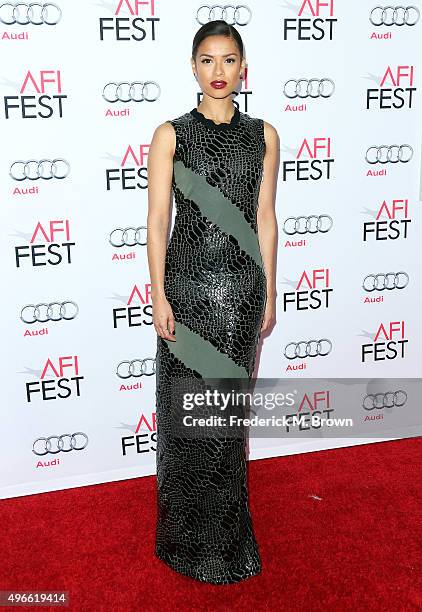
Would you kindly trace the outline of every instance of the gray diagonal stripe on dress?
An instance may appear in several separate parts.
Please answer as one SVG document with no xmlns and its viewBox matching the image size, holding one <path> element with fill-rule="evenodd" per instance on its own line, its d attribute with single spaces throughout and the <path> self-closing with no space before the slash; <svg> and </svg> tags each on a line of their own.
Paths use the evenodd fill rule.
<svg viewBox="0 0 422 612">
<path fill-rule="evenodd" d="M 221 230 L 234 236 L 242 249 L 252 257 L 259 266 L 263 269 L 263 264 L 257 235 L 246 220 L 243 214 L 230 199 L 225 196 L 218 188 L 211 185 L 206 181 L 206 177 L 198 174 L 185 166 L 180 159 L 173 163 L 175 181 L 185 198 L 193 200 L 208 218 L 219 226 Z"/>
<path fill-rule="evenodd" d="M 239 366 L 228 356 L 220 351 L 209 342 L 180 322 L 175 321 L 176 342 L 164 339 L 169 349 L 176 357 L 182 361 L 185 366 L 198 372 L 204 378 L 247 378 L 248 374 L 246 368 Z"/>
</svg>

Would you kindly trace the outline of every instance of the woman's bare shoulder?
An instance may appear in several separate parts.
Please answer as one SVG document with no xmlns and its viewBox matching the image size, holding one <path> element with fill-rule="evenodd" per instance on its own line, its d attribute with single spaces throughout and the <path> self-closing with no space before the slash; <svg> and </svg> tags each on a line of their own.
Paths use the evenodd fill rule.
<svg viewBox="0 0 422 612">
<path fill-rule="evenodd" d="M 175 129 L 172 123 L 172 120 L 167 120 L 157 126 L 154 131 L 154 135 L 156 135 L 160 138 L 171 138 L 175 133 Z"/>
<path fill-rule="evenodd" d="M 278 133 L 275 127 L 270 123 L 264 120 L 263 119 L 264 131 L 265 135 L 270 139 L 277 139 L 278 137 Z"/>
<path fill-rule="evenodd" d="M 152 139 L 151 144 L 152 149 L 159 149 L 167 151 L 172 154 L 174 153 L 176 145 L 176 134 L 175 129 L 170 120 L 159 124 L 155 129 L 153 135 Z"/>
</svg>

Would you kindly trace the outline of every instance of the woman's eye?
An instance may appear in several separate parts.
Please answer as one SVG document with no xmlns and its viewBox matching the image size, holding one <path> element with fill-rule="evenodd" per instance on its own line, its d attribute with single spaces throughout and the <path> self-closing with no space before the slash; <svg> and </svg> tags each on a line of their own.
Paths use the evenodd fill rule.
<svg viewBox="0 0 422 612">
<path fill-rule="evenodd" d="M 203 58 L 205 59 L 201 60 L 201 63 L 206 63 L 211 61 L 210 58 Z M 235 58 L 227 58 L 226 62 L 227 61 L 231 63 L 235 62 Z"/>
</svg>

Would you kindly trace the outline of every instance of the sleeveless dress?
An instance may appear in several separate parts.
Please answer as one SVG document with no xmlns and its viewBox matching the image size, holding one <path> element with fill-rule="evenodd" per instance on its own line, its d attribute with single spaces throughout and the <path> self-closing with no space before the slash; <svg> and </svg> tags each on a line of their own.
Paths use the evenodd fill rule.
<svg viewBox="0 0 422 612">
<path fill-rule="evenodd" d="M 184 378 L 245 378 L 251 380 L 267 297 L 266 277 L 259 247 L 256 218 L 265 149 L 263 120 L 251 117 L 236 108 L 230 123 L 215 124 L 195 108 L 170 121 L 176 133 L 176 146 L 173 163 L 172 187 L 176 206 L 175 222 L 165 257 L 164 291 L 174 313 L 176 342 L 166 340 L 157 335 L 156 371 L 157 475 L 157 517 L 155 555 L 174 570 L 198 580 L 216 584 L 235 583 L 261 572 L 261 560 L 253 530 L 248 500 L 245 440 L 229 438 L 207 439 L 188 439 L 173 435 L 171 430 L 172 392 L 174 380 Z"/>
</svg>

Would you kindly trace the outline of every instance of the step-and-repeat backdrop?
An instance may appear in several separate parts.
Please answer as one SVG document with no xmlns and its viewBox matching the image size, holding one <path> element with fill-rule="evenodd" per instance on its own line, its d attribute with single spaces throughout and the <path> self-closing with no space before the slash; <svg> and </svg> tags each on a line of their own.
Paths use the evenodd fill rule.
<svg viewBox="0 0 422 612">
<path fill-rule="evenodd" d="M 156 336 L 152 321 L 151 286 L 147 262 L 146 235 L 149 144 L 156 126 L 197 106 L 202 98 L 190 67 L 191 40 L 201 24 L 220 17 L 237 27 L 245 42 L 248 71 L 235 100 L 241 112 L 267 120 L 279 130 L 281 157 L 276 206 L 278 222 L 277 325 L 258 347 L 257 376 L 288 379 L 339 377 L 383 378 L 392 397 L 370 402 L 357 415 L 364 429 L 359 440 L 287 432 L 279 439 L 250 439 L 250 459 L 370 442 L 376 421 L 394 419 L 403 406 L 391 377 L 420 377 L 421 318 L 418 281 L 421 249 L 420 177 L 421 163 L 421 30 L 420 1 L 406 7 L 334 0 L 254 0 L 238 5 L 207 5 L 191 0 L 179 3 L 168 0 L 57 0 L 45 3 L 5 2 L 0 7 L 1 184 L 2 338 L 2 457 L 1 494 L 4 498 L 147 475 L 155 473 L 155 364 Z M 330 411 L 323 383 L 307 403 L 307 410 Z"/>
</svg>

